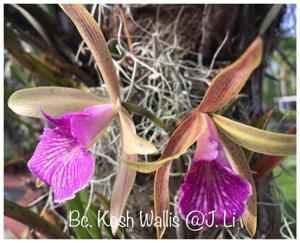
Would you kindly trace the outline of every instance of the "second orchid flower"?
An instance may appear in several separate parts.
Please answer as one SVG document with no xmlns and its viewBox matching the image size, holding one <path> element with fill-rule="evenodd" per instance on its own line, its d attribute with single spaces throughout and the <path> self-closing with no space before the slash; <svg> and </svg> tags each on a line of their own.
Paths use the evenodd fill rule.
<svg viewBox="0 0 300 243">
<path fill-rule="evenodd" d="M 211 222 L 211 212 L 215 211 L 214 220 L 215 225 L 231 222 L 235 219 L 242 218 L 248 232 L 253 236 L 256 230 L 256 197 L 255 186 L 248 162 L 240 146 L 259 153 L 273 155 L 287 155 L 296 153 L 296 136 L 265 131 L 236 122 L 214 113 L 222 108 L 236 97 L 253 71 L 261 63 L 263 40 L 258 36 L 239 59 L 223 70 L 214 78 L 200 104 L 198 108 L 190 111 L 188 116 L 183 120 L 171 136 L 162 156 L 161 160 L 153 162 L 141 162 L 127 161 L 128 166 L 141 172 L 148 173 L 156 171 L 154 190 L 154 207 L 156 216 L 160 218 L 169 207 L 169 194 L 168 185 L 171 166 L 173 160 L 179 158 L 193 143 L 197 142 L 196 150 L 194 154 L 190 168 L 180 189 L 180 194 L 178 205 L 180 214 L 188 223 L 197 224 L 193 219 L 204 217 Z M 163 227 L 157 227 L 157 235 L 160 239 L 167 228 Z"/>
</svg>

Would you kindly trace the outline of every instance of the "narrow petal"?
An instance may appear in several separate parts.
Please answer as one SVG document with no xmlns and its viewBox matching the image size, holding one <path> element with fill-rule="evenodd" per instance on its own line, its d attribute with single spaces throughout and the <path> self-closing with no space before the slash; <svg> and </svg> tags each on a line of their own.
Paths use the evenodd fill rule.
<svg viewBox="0 0 300 243">
<path fill-rule="evenodd" d="M 84 111 L 84 115 L 76 115 L 71 118 L 71 129 L 73 136 L 77 138 L 79 143 L 84 146 L 87 146 L 94 141 L 97 136 L 103 129 L 109 125 L 115 115 L 117 114 L 115 110 L 113 105 L 109 104 L 102 104 L 104 105 L 99 105 L 88 107 Z"/>
<path fill-rule="evenodd" d="M 273 155 L 291 155 L 296 154 L 296 135 L 272 132 L 260 129 L 243 124 L 224 117 L 219 115 L 213 114 L 212 119 L 216 125 L 229 139 L 243 147 L 256 152 L 264 154 Z"/>
<path fill-rule="evenodd" d="M 100 71 L 106 85 L 109 95 L 114 104 L 118 100 L 120 91 L 119 90 L 119 82 L 113 62 L 111 55 L 101 29 L 91 14 L 85 8 L 85 7 L 79 4 L 64 4 L 60 5 L 63 10 L 70 18 L 77 28 L 81 36 L 90 50 Z"/>
<path fill-rule="evenodd" d="M 126 110 L 118 101 L 117 103 L 121 126 L 122 137 L 123 149 L 127 154 L 149 154 L 157 152 L 157 149 L 151 143 L 144 139 L 136 135 L 136 132 L 134 124 L 132 119 L 129 114 Z"/>
<path fill-rule="evenodd" d="M 132 169 L 129 168 L 125 163 L 121 162 L 120 165 L 119 170 L 114 183 L 113 190 L 111 195 L 110 206 L 110 215 L 111 219 L 115 219 L 116 220 L 111 220 L 111 227 L 113 235 L 116 235 L 117 229 L 118 229 L 122 214 L 124 209 L 126 205 L 127 200 L 134 184 L 134 183 L 136 176 L 136 171 Z M 131 160 L 137 160 L 137 155 L 129 155 L 123 152 L 122 156 L 122 160 L 128 159 Z"/>
<path fill-rule="evenodd" d="M 71 88 L 50 86 L 48 87 L 42 87 L 22 89 L 17 91 L 11 95 L 8 101 L 8 106 L 16 113 L 25 116 L 42 118 L 41 109 L 48 114 L 52 116 L 58 116 L 62 114 L 74 112 L 82 112 L 85 107 L 106 103 L 107 103 L 108 99 L 106 98 L 96 96 L 82 90 Z"/>
<path fill-rule="evenodd" d="M 190 223 L 198 224 L 194 221 L 193 216 L 198 216 L 201 220 L 203 216 L 207 219 L 209 223 L 213 221 L 213 225 L 222 224 L 232 224 L 233 220 L 241 217 L 245 209 L 246 200 L 251 196 L 251 186 L 249 182 L 234 174 L 231 169 L 223 166 L 216 161 L 193 161 L 191 168 L 186 176 L 185 181 L 181 187 L 181 195 L 179 201 L 180 215 Z M 215 212 L 213 216 L 212 212 Z"/>
<path fill-rule="evenodd" d="M 78 145 L 77 141 L 73 138 L 71 134 L 60 128 L 50 129 L 46 128 L 41 138 L 41 140 L 28 164 L 28 166 L 32 173 L 37 176 L 40 180 L 49 185 L 53 188 L 55 202 L 62 202 L 69 199 L 74 198 L 75 194 L 86 186 L 92 175 L 94 170 L 94 159 L 91 153 L 86 151 L 86 150 Z"/>
<path fill-rule="evenodd" d="M 257 68 L 260 63 L 262 58 L 262 54 L 263 42 L 261 37 L 257 37 L 253 42 L 242 55 L 239 59 L 223 70 L 214 78 L 211 84 L 203 98 L 199 106 L 199 111 L 207 113 L 211 113 L 217 111 L 223 107 L 236 97 L 253 71 Z"/>
</svg>

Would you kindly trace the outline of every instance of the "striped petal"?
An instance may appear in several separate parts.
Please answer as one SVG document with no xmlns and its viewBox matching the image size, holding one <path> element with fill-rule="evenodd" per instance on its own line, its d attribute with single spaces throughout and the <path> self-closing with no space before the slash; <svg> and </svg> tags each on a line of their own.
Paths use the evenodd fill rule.
<svg viewBox="0 0 300 243">
<path fill-rule="evenodd" d="M 76 193 L 85 187 L 88 183 L 94 171 L 94 158 L 91 153 L 87 151 L 87 146 L 93 142 L 97 136 L 110 122 L 116 113 L 112 105 L 107 104 L 103 105 L 98 105 L 85 108 L 84 112 L 68 113 L 64 114 L 58 117 L 52 117 L 47 114 L 42 112 L 45 120 L 56 127 L 53 129 L 46 128 L 36 149 L 33 156 L 30 160 L 28 164 L 29 169 L 42 181 L 52 187 L 54 194 L 54 202 L 62 202 L 74 198 Z"/>
<path fill-rule="evenodd" d="M 203 217 L 214 224 L 212 225 L 225 224 L 230 224 L 236 219 L 240 218 L 244 212 L 247 199 L 251 196 L 251 187 L 250 183 L 236 175 L 233 172 L 230 168 L 222 166 L 221 164 L 214 160 L 215 161 L 193 161 L 191 168 L 186 177 L 185 181 L 181 187 L 181 195 L 179 202 L 180 214 L 189 223 L 198 224 L 194 221 L 198 216 L 200 220 Z"/>
<path fill-rule="evenodd" d="M 32 173 L 38 177 L 39 179 L 53 188 L 55 202 L 62 202 L 74 198 L 75 194 L 86 186 L 92 175 L 94 170 L 94 159 L 91 153 L 79 146 L 76 139 L 71 134 L 60 128 L 50 129 L 46 128 L 36 149 L 32 157 L 28 163 L 28 166 Z"/>
<path fill-rule="evenodd" d="M 245 210 L 246 203 L 252 192 L 251 184 L 246 180 L 238 176 L 232 169 L 226 157 L 225 152 L 221 143 L 215 126 L 209 116 L 205 115 L 207 124 L 207 128 L 204 134 L 198 139 L 195 153 L 193 158 L 191 167 L 181 187 L 181 195 L 179 201 L 180 214 L 189 223 L 197 224 L 196 220 L 206 219 L 214 225 L 221 224 L 228 224 L 241 217 Z"/>
<path fill-rule="evenodd" d="M 240 58 L 220 72 L 213 80 L 211 84 L 205 94 L 198 108 L 200 112 L 209 113 L 215 112 L 223 107 L 236 97 L 243 87 L 253 71 L 258 67 L 262 59 L 263 41 L 261 37 L 257 37 L 247 49 L 241 56 Z"/>
</svg>

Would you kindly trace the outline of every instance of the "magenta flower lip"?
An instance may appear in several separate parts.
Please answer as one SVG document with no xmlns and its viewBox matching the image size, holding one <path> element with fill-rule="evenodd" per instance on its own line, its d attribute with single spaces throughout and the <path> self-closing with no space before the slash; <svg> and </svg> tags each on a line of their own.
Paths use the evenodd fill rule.
<svg viewBox="0 0 300 243">
<path fill-rule="evenodd" d="M 197 224 L 196 219 L 203 217 L 214 225 L 229 223 L 235 219 L 239 219 L 243 214 L 245 210 L 245 206 L 247 201 L 252 194 L 251 184 L 246 180 L 237 175 L 232 169 L 225 155 L 224 150 L 220 141 L 214 124 L 209 117 L 205 114 L 207 122 L 207 128 L 201 139 L 198 140 L 196 149 L 191 166 L 186 176 L 185 180 L 180 189 L 181 193 L 178 204 L 180 215 L 191 224 Z M 212 212 L 215 212 L 213 217 Z"/>
<path fill-rule="evenodd" d="M 28 162 L 28 166 L 31 172 L 39 178 L 43 182 L 52 187 L 54 195 L 54 202 L 62 202 L 74 198 L 76 193 L 81 190 L 87 185 L 93 174 L 95 165 L 95 159 L 91 153 L 87 149 L 89 145 L 114 117 L 115 113 L 113 105 L 107 104 L 88 107 L 82 112 L 72 113 L 68 113 L 55 118 L 43 113 L 45 120 L 49 123 L 55 126 L 55 128 L 45 128 L 40 141 L 32 157 Z"/>
</svg>

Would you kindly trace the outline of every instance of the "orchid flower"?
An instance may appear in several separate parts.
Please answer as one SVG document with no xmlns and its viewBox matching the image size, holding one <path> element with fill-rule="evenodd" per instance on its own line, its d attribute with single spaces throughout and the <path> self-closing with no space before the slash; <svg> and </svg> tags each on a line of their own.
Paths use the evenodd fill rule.
<svg viewBox="0 0 300 243">
<path fill-rule="evenodd" d="M 260 65 L 262 54 L 263 42 L 261 38 L 257 37 L 240 58 L 219 73 L 211 83 L 198 108 L 190 111 L 188 116 L 183 120 L 171 136 L 162 155 L 162 159 L 154 162 L 144 162 L 126 161 L 129 167 L 133 168 L 140 172 L 149 173 L 156 171 L 154 190 L 154 207 L 156 216 L 160 218 L 169 207 L 169 192 L 168 185 L 171 165 L 173 160 L 179 158 L 192 144 L 197 143 L 190 167 L 183 183 L 180 188 L 180 194 L 178 202 L 180 216 L 189 223 L 195 225 L 201 223 L 202 217 L 215 225 L 227 224 L 241 218 L 249 233 L 253 236 L 256 230 L 256 197 L 255 186 L 248 162 L 241 147 L 263 154 L 274 155 L 281 155 L 296 154 L 296 139 L 295 135 L 282 134 L 266 131 L 245 125 L 216 114 L 214 113 L 222 108 L 236 97 L 253 71 Z M 157 227 L 157 235 L 160 239 L 165 231 L 165 226 Z"/>
<path fill-rule="evenodd" d="M 150 143 L 136 135 L 135 126 L 129 114 L 120 102 L 118 78 L 106 43 L 100 28 L 87 10 L 81 5 L 66 4 L 61 7 L 74 23 L 93 55 L 107 87 L 110 99 L 104 99 L 78 89 L 55 87 L 43 87 L 20 90 L 16 92 L 10 97 L 8 105 L 15 113 L 31 117 L 43 118 L 55 128 L 45 128 L 33 155 L 28 164 L 30 171 L 40 180 L 53 188 L 54 202 L 63 202 L 74 197 L 77 192 L 86 187 L 93 174 L 95 166 L 95 159 L 88 149 L 101 135 L 114 118 L 118 116 L 121 127 L 123 151 L 123 159 L 136 159 L 136 154 L 147 154 L 156 152 L 156 148 Z M 135 170 L 128 168 L 125 163 L 121 163 L 119 171 L 112 194 L 111 205 L 111 215 L 117 217 L 121 214 L 135 178 Z M 112 229 L 115 234 L 118 222 Z"/>
</svg>

